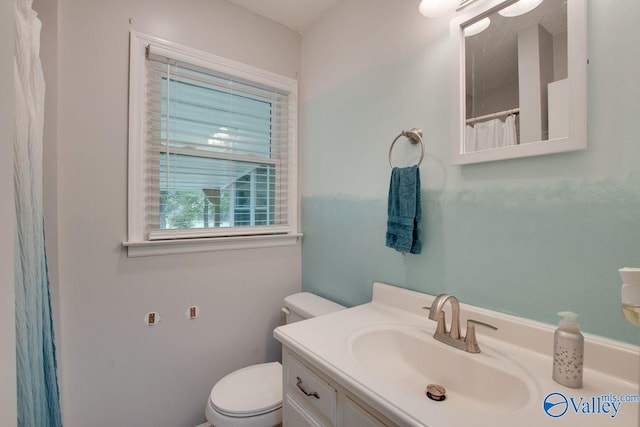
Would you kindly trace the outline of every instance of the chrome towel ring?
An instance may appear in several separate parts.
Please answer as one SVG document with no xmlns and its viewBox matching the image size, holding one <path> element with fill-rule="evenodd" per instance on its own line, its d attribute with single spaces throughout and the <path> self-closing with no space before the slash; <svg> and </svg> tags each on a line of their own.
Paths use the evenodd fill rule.
<svg viewBox="0 0 640 427">
<path fill-rule="evenodd" d="M 416 166 L 420 166 L 424 156 L 425 149 L 423 139 L 423 133 L 422 129 L 418 128 L 414 128 L 408 131 L 402 130 L 401 133 L 392 141 L 389 151 L 389 163 L 392 169 L 394 166 L 392 163 L 392 153 L 394 145 L 399 138 L 403 136 L 409 139 L 412 144 L 421 143 L 421 154 Z"/>
</svg>

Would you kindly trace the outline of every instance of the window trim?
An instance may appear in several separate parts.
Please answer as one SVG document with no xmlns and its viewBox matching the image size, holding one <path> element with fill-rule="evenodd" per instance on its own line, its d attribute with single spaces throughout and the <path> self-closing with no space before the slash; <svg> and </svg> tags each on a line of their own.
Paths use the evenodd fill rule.
<svg viewBox="0 0 640 427">
<path fill-rule="evenodd" d="M 244 64 L 138 32 L 130 31 L 129 93 L 129 134 L 128 191 L 128 240 L 122 244 L 127 248 L 129 257 L 236 249 L 260 248 L 295 244 L 301 235 L 298 231 L 297 148 L 298 84 L 296 80 Z M 184 237 L 174 238 L 170 240 L 150 240 L 144 237 L 145 217 L 144 191 L 145 169 L 145 143 L 146 49 L 148 45 L 153 45 L 153 52 L 174 59 L 280 90 L 288 94 L 289 123 L 288 146 L 288 211 L 289 225 L 287 233 L 264 235 L 258 227 L 253 235 L 209 237 L 197 238 L 182 230 Z"/>
</svg>

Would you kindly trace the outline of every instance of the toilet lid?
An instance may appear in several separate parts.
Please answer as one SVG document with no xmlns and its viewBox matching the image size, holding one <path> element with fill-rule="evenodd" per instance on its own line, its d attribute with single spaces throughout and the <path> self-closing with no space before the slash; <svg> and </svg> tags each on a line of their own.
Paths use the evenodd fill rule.
<svg viewBox="0 0 640 427">
<path fill-rule="evenodd" d="M 251 366 L 232 372 L 220 380 L 213 388 L 210 395 L 210 399 L 213 406 L 220 413 L 230 416 L 250 416 L 265 413 L 279 408 L 282 403 L 282 366 L 278 361 Z"/>
</svg>

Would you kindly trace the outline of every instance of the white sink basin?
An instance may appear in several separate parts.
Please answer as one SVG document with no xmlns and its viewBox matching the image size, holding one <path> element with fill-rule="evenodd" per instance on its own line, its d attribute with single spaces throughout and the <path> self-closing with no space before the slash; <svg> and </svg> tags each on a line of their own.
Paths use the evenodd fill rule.
<svg viewBox="0 0 640 427">
<path fill-rule="evenodd" d="M 355 361 L 375 378 L 382 382 L 387 386 L 412 396 L 423 395 L 426 403 L 440 405 L 455 406 L 459 410 L 480 413 L 500 413 L 517 411 L 531 402 L 532 386 L 527 374 L 517 363 L 487 346 L 479 339 L 482 352 L 478 354 L 467 353 L 435 340 L 432 332 L 419 329 L 414 326 L 388 325 L 363 329 L 352 334 L 349 340 L 350 352 Z M 443 386 L 447 389 L 445 402 L 434 402 L 429 400 L 425 394 L 426 385 L 434 383 Z"/>
</svg>

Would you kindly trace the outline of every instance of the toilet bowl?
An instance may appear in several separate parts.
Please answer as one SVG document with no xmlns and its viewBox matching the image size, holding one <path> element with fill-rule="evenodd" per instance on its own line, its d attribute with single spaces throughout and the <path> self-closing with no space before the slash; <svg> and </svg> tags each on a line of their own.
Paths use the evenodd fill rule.
<svg viewBox="0 0 640 427">
<path fill-rule="evenodd" d="M 215 427 L 254 427 L 276 426 L 281 422 L 282 390 L 282 366 L 278 361 L 251 366 L 232 372 L 220 380 L 212 389 L 206 409 L 206 418 Z"/>
<path fill-rule="evenodd" d="M 251 366 L 237 370 L 228 374 L 215 384 L 211 391 L 205 410 L 206 419 L 213 427 L 272 427 L 280 425 L 282 421 L 282 365 L 278 362 L 271 362 Z M 303 292 L 287 296 L 284 301 L 283 311 L 286 315 L 287 324 L 344 309 L 345 307 L 308 292 Z"/>
</svg>

